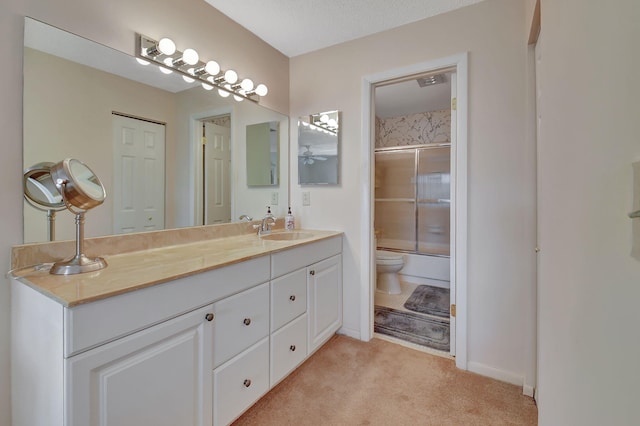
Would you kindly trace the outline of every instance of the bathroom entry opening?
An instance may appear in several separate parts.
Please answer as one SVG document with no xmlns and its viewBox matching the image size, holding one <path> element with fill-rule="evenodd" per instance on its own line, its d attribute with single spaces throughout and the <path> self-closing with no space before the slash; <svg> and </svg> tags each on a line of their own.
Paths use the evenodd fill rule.
<svg viewBox="0 0 640 426">
<path fill-rule="evenodd" d="M 462 170 L 461 180 L 466 177 L 466 54 L 422 64 L 365 78 L 371 92 L 371 112 L 370 157 L 370 198 L 373 254 L 379 249 L 405 253 L 406 258 L 413 266 L 425 264 L 411 259 L 438 259 L 439 271 L 445 268 L 446 281 L 437 281 L 449 290 L 451 309 L 449 319 L 449 356 L 456 356 L 456 365 L 466 370 L 466 328 L 463 321 L 458 334 L 456 314 L 463 320 L 467 313 L 452 308 L 457 302 L 457 267 L 464 271 L 464 263 L 457 264 L 457 251 L 461 250 L 463 262 L 466 257 L 466 245 L 455 244 L 463 233 L 456 236 L 456 219 L 458 214 L 466 217 L 466 186 L 456 185 L 456 171 Z M 372 332 L 378 315 L 374 305 L 385 304 L 372 283 L 370 300 Z M 457 94 L 462 96 L 463 122 L 458 122 Z M 457 140 L 459 125 L 463 136 L 462 151 L 458 151 Z M 408 286 L 403 285 L 403 298 L 405 287 L 413 289 L 411 281 Z M 456 201 L 456 196 L 463 196 L 459 205 Z M 464 295 L 460 309 L 466 307 Z M 455 211 L 460 204 L 463 210 Z M 373 257 L 374 275 L 376 261 Z M 463 81 L 457 80 L 460 73 Z M 462 350 L 457 358 L 457 349 Z"/>
</svg>

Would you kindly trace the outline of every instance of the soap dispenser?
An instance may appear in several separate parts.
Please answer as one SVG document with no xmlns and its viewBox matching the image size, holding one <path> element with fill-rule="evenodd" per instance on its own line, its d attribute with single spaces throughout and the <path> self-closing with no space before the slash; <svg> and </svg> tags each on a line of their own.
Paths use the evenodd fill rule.
<svg viewBox="0 0 640 426">
<path fill-rule="evenodd" d="M 293 231 L 295 227 L 295 221 L 294 217 L 291 212 L 291 206 L 290 208 L 289 206 L 287 215 L 285 217 L 285 229 L 291 231 Z"/>
</svg>

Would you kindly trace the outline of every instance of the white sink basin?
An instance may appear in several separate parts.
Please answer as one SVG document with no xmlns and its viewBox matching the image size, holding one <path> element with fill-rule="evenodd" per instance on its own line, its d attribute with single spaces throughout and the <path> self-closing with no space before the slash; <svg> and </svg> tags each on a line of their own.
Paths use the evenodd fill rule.
<svg viewBox="0 0 640 426">
<path fill-rule="evenodd" d="M 264 235 L 260 236 L 260 238 L 265 240 L 280 241 L 287 241 L 298 240 L 310 238 L 314 235 L 312 233 L 292 231 L 293 232 L 281 232 Z"/>
</svg>

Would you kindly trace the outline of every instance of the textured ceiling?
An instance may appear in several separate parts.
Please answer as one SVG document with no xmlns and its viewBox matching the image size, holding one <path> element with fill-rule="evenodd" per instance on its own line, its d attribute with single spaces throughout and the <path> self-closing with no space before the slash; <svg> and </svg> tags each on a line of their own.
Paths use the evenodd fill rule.
<svg viewBox="0 0 640 426">
<path fill-rule="evenodd" d="M 289 57 L 295 56 L 386 30 L 479 2 L 480 0 L 300 0 L 204 0 L 208 3 Z"/>
</svg>

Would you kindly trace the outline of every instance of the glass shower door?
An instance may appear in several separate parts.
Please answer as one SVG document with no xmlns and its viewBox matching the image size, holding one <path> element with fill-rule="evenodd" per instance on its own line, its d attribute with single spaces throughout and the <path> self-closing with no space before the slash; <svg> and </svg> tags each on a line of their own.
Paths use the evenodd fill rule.
<svg viewBox="0 0 640 426">
<path fill-rule="evenodd" d="M 378 241 L 378 247 L 406 251 L 416 251 L 416 202 L 415 168 L 416 166 L 415 151 L 411 151 L 380 151 L 375 153 L 375 228 Z"/>
<path fill-rule="evenodd" d="M 417 251 L 422 254 L 450 256 L 450 147 L 437 147 L 437 148 L 418 149 L 417 176 L 418 233 Z"/>
</svg>

